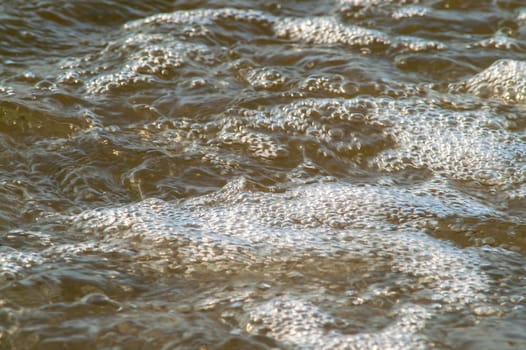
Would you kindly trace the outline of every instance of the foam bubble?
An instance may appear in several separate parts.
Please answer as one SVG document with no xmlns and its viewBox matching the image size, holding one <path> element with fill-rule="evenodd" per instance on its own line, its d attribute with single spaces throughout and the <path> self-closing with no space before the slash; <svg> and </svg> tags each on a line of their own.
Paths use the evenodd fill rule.
<svg viewBox="0 0 526 350">
<path fill-rule="evenodd" d="M 431 305 L 436 303 L 456 309 L 487 300 L 489 278 L 480 270 L 481 260 L 475 251 L 463 250 L 429 236 L 423 230 L 438 218 L 451 216 L 476 217 L 497 214 L 477 201 L 467 202 L 461 196 L 432 182 L 406 189 L 371 185 L 354 185 L 332 182 L 300 186 L 281 194 L 252 192 L 247 182 L 243 179 L 231 183 L 219 192 L 178 203 L 170 203 L 153 199 L 122 207 L 89 211 L 73 218 L 74 226 L 100 241 L 99 248 L 120 246 L 167 265 L 166 254 L 173 255 L 189 274 L 202 268 L 223 273 L 233 268 L 250 270 L 263 265 L 269 270 L 276 264 L 316 257 L 319 261 L 336 254 L 339 259 L 362 262 L 385 277 L 380 283 L 387 288 L 385 292 L 373 284 L 356 296 L 372 301 L 390 294 L 389 289 L 412 290 L 394 308 L 394 322 L 377 333 L 361 333 L 351 336 L 335 331 L 328 331 L 324 326 L 335 318 L 315 305 L 321 300 L 333 300 L 329 293 L 318 290 L 315 298 L 306 297 L 275 298 L 263 303 L 246 300 L 248 330 L 255 333 L 265 329 L 278 340 L 294 346 L 318 348 L 322 344 L 329 344 L 326 348 L 344 348 L 344 344 L 390 346 L 394 348 L 421 347 L 422 337 L 418 333 L 436 311 Z M 448 190 L 448 196 L 439 195 Z"/>
<path fill-rule="evenodd" d="M 0 85 L 0 94 L 4 95 L 5 96 L 14 96 L 16 92 L 15 91 L 12 87 L 8 86 Z"/>
<path fill-rule="evenodd" d="M 245 80 L 253 87 L 257 90 L 278 90 L 283 88 L 287 81 L 286 76 L 281 72 L 279 68 L 267 67 L 257 68 L 251 69 L 247 72 L 244 75 Z"/>
<path fill-rule="evenodd" d="M 465 89 L 469 92 L 482 97 L 496 97 L 508 102 L 517 103 L 523 103 L 526 99 L 526 62 L 506 59 L 502 59 L 495 62 L 489 67 L 465 82 Z"/>
<path fill-rule="evenodd" d="M 525 179 L 525 161 L 523 154 L 524 143 L 505 127 L 498 114 L 490 110 L 466 111 L 453 111 L 443 109 L 436 105 L 425 102 L 393 101 L 390 107 L 376 110 L 378 119 L 393 120 L 392 114 L 397 116 L 392 128 L 392 135 L 397 144 L 396 148 L 386 150 L 371 163 L 381 169 L 389 171 L 396 171 L 410 166 L 418 168 L 424 167 L 449 178 L 461 181 L 474 181 L 493 186 L 506 186 L 520 184 Z"/>
<path fill-rule="evenodd" d="M 125 25 L 125 29 L 130 29 L 141 28 L 146 25 L 182 24 L 198 24 L 202 25 L 211 24 L 216 20 L 221 19 L 226 19 L 236 21 L 268 23 L 274 20 L 273 16 L 257 10 L 242 10 L 230 8 L 225 8 L 223 9 L 202 9 L 186 11 L 177 11 L 170 13 L 154 15 L 143 19 L 131 22 Z"/>
<path fill-rule="evenodd" d="M 357 6 L 362 7 L 369 6 L 373 7 L 385 4 L 391 4 L 399 2 L 401 0 L 340 0 L 340 4 L 350 6 Z"/>
<path fill-rule="evenodd" d="M 28 252 L 5 246 L 1 246 L 0 249 L 0 276 L 6 279 L 13 279 L 19 277 L 23 272 L 32 267 L 43 263 L 44 259 L 38 252 Z"/>
<path fill-rule="evenodd" d="M 65 70 L 58 78 L 59 84 L 72 85 L 83 84 L 88 93 L 94 95 L 102 95 L 141 89 L 155 88 L 159 84 L 174 84 L 178 77 L 196 68 L 207 70 L 211 67 L 224 63 L 229 58 L 225 52 L 232 42 L 239 42 L 248 31 L 276 38 L 318 45 L 345 45 L 362 49 L 371 50 L 394 48 L 397 52 L 412 52 L 434 50 L 442 50 L 447 47 L 442 43 L 409 36 L 392 36 L 382 32 L 354 25 L 346 25 L 334 16 L 324 16 L 309 18 L 279 17 L 259 11 L 231 9 L 188 10 L 156 15 L 125 24 L 114 40 L 110 40 L 100 52 L 91 54 L 81 58 L 64 60 L 61 68 Z M 274 90 L 282 88 L 286 82 L 283 74 L 270 67 L 266 67 L 246 72 L 245 79 L 257 89 Z M 243 29 L 238 31 L 228 30 L 227 37 L 222 31 L 221 26 L 229 20 L 240 24 Z"/>
<path fill-rule="evenodd" d="M 282 297 L 278 297 L 262 304 L 250 311 L 248 321 L 244 326 L 249 333 L 267 333 L 285 344 L 304 349 L 374 349 L 378 348 L 387 349 L 427 349 L 425 337 L 417 334 L 425 325 L 425 320 L 430 318 L 429 312 L 424 308 L 412 305 L 407 305 L 398 310 L 399 318 L 389 326 L 377 333 L 361 333 L 354 335 L 343 334 L 339 331 L 327 329 L 328 325 L 335 324 L 336 320 L 329 314 L 309 302 L 288 295 Z"/>
<path fill-rule="evenodd" d="M 412 51 L 437 50 L 442 50 L 446 48 L 444 44 L 434 41 L 429 41 L 424 39 L 407 36 L 397 37 L 392 37 L 380 31 L 365 28 L 353 25 L 345 25 L 340 22 L 334 17 L 318 17 L 306 19 L 283 19 L 275 23 L 274 28 L 275 34 L 279 37 L 315 44 L 329 45 L 340 44 L 356 47 L 363 47 L 373 49 L 376 47 L 386 47 L 400 48 Z"/>
<path fill-rule="evenodd" d="M 510 51 L 522 52 L 525 49 L 521 42 L 511 37 L 510 37 L 503 33 L 499 33 L 491 38 L 486 39 L 475 43 L 468 46 L 470 48 L 475 48 L 496 49 Z"/>
<path fill-rule="evenodd" d="M 293 40 L 299 40 L 316 44 L 344 44 L 352 46 L 369 46 L 375 44 L 389 45 L 390 43 L 388 36 L 378 31 L 363 28 L 356 26 L 345 26 L 340 23 L 333 17 L 319 17 L 317 18 L 284 20 L 276 22 L 274 29 L 277 36 L 287 38 Z"/>
<path fill-rule="evenodd" d="M 345 235 L 370 236 L 385 242 L 387 247 L 392 243 L 391 239 L 399 241 L 403 250 L 415 243 L 429 241 L 416 234 L 409 234 L 406 242 L 402 236 L 378 234 L 371 232 L 340 232 L 342 228 L 373 230 L 377 229 L 390 231 L 397 227 L 404 227 L 411 233 L 438 218 L 453 215 L 475 216 L 489 215 L 493 212 L 481 204 L 459 200 L 460 195 L 449 194 L 445 199 L 438 195 L 442 192 L 435 188 L 436 195 L 428 195 L 429 188 L 421 188 L 418 192 L 391 189 L 380 186 L 344 186 L 336 184 L 326 184 L 314 185 L 281 194 L 254 194 L 239 190 L 243 182 L 230 184 L 222 192 L 188 201 L 180 207 L 158 200 L 150 200 L 126 207 L 85 212 L 76 222 L 82 228 L 91 230 L 102 238 L 115 231 L 121 238 L 132 241 L 134 237 L 155 242 L 183 238 L 191 241 L 224 244 L 228 242 L 252 250 L 260 248 L 270 249 L 269 243 L 276 247 L 306 249 L 315 247 L 317 241 L 328 238 L 342 241 Z M 430 250 L 417 248 L 425 254 Z M 317 230 L 325 233 L 318 238 Z M 437 260 L 448 261 L 444 256 Z M 238 219 L 252 218 L 248 221 Z"/>
<path fill-rule="evenodd" d="M 230 109 L 209 123 L 197 124 L 184 120 L 172 122 L 172 126 L 161 132 L 156 131 L 153 138 L 144 133 L 145 140 L 158 146 L 162 145 L 193 148 L 196 144 L 226 170 L 241 167 L 242 161 L 239 153 L 221 154 L 218 149 L 235 149 L 240 146 L 242 151 L 254 158 L 276 161 L 310 148 L 315 147 L 316 157 L 334 159 L 351 165 L 353 161 L 366 162 L 370 167 L 389 172 L 397 172 L 415 168 L 426 170 L 447 179 L 466 182 L 475 182 L 498 188 L 509 188 L 523 183 L 526 175 L 526 161 L 524 157 L 524 143 L 514 130 L 510 130 L 508 121 L 498 112 L 489 107 L 477 109 L 468 101 L 454 111 L 433 100 L 411 98 L 394 100 L 387 98 L 358 97 L 351 99 L 306 99 L 289 104 L 275 106 L 266 110 Z"/>
<path fill-rule="evenodd" d="M 116 91 L 129 89 L 132 86 L 142 85 L 147 86 L 163 80 L 170 80 L 173 76 L 177 75 L 180 69 L 184 64 L 186 55 L 193 51 L 206 51 L 203 46 L 187 44 L 174 40 L 161 39 L 156 35 L 149 35 L 139 34 L 126 38 L 124 45 L 114 42 L 111 49 L 107 49 L 101 53 L 101 57 L 107 57 L 125 54 L 127 57 L 125 64 L 105 72 L 100 72 L 93 78 L 88 81 L 86 85 L 87 92 L 91 94 L 104 94 Z"/>
<path fill-rule="evenodd" d="M 407 18 L 418 17 L 422 17 L 427 15 L 430 13 L 430 9 L 425 7 L 419 6 L 406 6 L 395 11 L 392 15 L 393 18 L 399 20 Z"/>
<path fill-rule="evenodd" d="M 507 129 L 506 122 L 497 112 L 489 108 L 479 110 L 451 111 L 431 101 L 412 99 L 395 101 L 387 98 L 366 98 L 349 99 L 307 99 L 287 105 L 275 107 L 268 112 L 245 111 L 242 118 L 229 118 L 228 125 L 224 126 L 221 138 L 252 144 L 255 150 L 266 142 L 271 144 L 265 148 L 289 150 L 290 145 L 283 143 L 277 138 L 272 139 L 275 144 L 255 138 L 243 140 L 240 131 L 245 130 L 287 135 L 287 139 L 300 136 L 321 146 L 328 152 L 341 157 L 354 159 L 361 154 L 368 154 L 370 165 L 390 172 L 413 168 L 428 169 L 447 178 L 462 181 L 476 181 L 490 186 L 505 187 L 514 186 L 523 182 L 525 178 L 526 161 L 523 153 L 524 143 L 514 132 Z"/>
</svg>

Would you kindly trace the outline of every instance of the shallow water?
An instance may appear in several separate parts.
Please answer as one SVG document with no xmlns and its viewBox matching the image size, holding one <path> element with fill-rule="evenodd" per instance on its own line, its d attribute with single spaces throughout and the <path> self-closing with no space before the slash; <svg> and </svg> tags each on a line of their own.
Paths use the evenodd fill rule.
<svg viewBox="0 0 526 350">
<path fill-rule="evenodd" d="M 526 4 L 518 0 L 450 1 L 355 0 L 266 2 L 248 1 L 140 1 L 98 0 L 87 3 L 56 0 L 7 0 L 0 4 L 0 349 L 526 349 L 526 258 Z"/>
</svg>

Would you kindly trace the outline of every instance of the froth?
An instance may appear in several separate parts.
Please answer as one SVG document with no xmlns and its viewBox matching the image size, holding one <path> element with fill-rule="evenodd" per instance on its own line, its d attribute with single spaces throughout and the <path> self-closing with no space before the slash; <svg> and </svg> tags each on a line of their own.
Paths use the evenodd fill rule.
<svg viewBox="0 0 526 350">
<path fill-rule="evenodd" d="M 465 88 L 470 92 L 483 97 L 491 97 L 503 99 L 505 101 L 519 103 L 526 101 L 526 63 L 523 61 L 519 61 L 506 59 L 502 59 L 495 62 L 489 67 L 465 82 Z"/>
<path fill-rule="evenodd" d="M 0 247 L 0 276 L 6 279 L 13 279 L 19 277 L 20 274 L 34 266 L 42 264 L 45 260 L 39 253 L 33 252 L 28 252 L 8 247 Z"/>
<path fill-rule="evenodd" d="M 396 148 L 388 149 L 370 163 L 388 171 L 396 171 L 408 167 L 427 168 L 448 178 L 461 181 L 473 181 L 492 186 L 506 187 L 524 182 L 525 173 L 523 151 L 524 143 L 511 132 L 506 129 L 505 124 L 498 113 L 488 110 L 466 111 L 454 111 L 443 109 L 433 103 L 415 101 L 411 102 L 398 101 L 386 109 L 378 110 L 377 118 L 397 121 L 393 123 L 392 135 L 397 144 Z"/>
<path fill-rule="evenodd" d="M 209 124 L 193 124 L 193 134 L 185 130 L 189 128 L 176 121 L 174 127 L 155 135 L 155 139 L 148 140 L 158 145 L 176 143 L 180 145 L 198 143 L 211 155 L 216 154 L 219 160 L 226 164 L 228 157 L 216 153 L 218 148 L 228 149 L 235 145 L 242 146 L 247 153 L 257 159 L 278 160 L 316 145 L 318 156 L 332 158 L 351 165 L 353 161 L 367 162 L 369 167 L 392 173 L 413 169 L 427 170 L 448 180 L 478 183 L 497 188 L 510 188 L 523 183 L 526 175 L 526 160 L 524 156 L 524 142 L 508 125 L 506 118 L 490 107 L 477 109 L 466 103 L 465 110 L 452 110 L 431 99 L 399 99 L 360 97 L 352 99 L 307 99 L 258 111 L 243 109 L 229 109 Z M 239 158 L 239 153 L 228 158 L 231 162 Z M 185 135 L 195 135 L 188 140 Z"/>
<path fill-rule="evenodd" d="M 66 62 L 63 66 L 67 69 L 58 80 L 65 84 L 77 84 L 83 81 L 82 77 L 87 76 L 86 91 L 92 94 L 106 94 L 136 86 L 145 87 L 169 81 L 179 74 L 184 65 L 193 63 L 199 65 L 209 66 L 211 61 L 217 63 L 224 61 L 221 57 L 222 48 L 227 47 L 229 43 L 221 43 L 223 33 L 215 39 L 221 21 L 231 21 L 249 25 L 254 32 L 263 32 L 271 37 L 318 45 L 344 45 L 371 50 L 392 48 L 400 52 L 409 52 L 446 49 L 445 45 L 439 42 L 406 36 L 392 36 L 379 31 L 342 23 L 338 18 L 331 16 L 323 16 L 306 19 L 290 17 L 278 17 L 261 11 L 230 9 L 207 9 L 203 10 L 180 11 L 152 16 L 126 24 L 117 39 L 108 43 L 107 47 L 98 54 L 76 60 L 77 62 Z M 258 83 L 255 87 L 267 89 L 282 85 L 282 80 L 271 78 L 271 82 L 267 79 Z M 237 41 L 242 40 L 243 32 L 230 32 L 231 39 Z M 127 57 L 124 63 L 114 67 L 106 63 L 121 59 Z M 204 41 L 212 45 L 206 46 L 199 46 Z M 208 62 L 200 59 L 209 56 Z M 97 61 L 105 63 L 97 65 Z M 213 51 L 214 46 L 219 52 Z"/>
<path fill-rule="evenodd" d="M 386 35 L 380 32 L 354 26 L 345 26 L 339 23 L 335 18 L 329 17 L 323 17 L 312 19 L 302 19 L 284 20 L 276 23 L 275 30 L 278 37 L 284 37 L 296 40 L 300 40 L 317 44 L 341 44 L 367 46 L 375 43 L 387 45 L 391 42 Z"/>
<path fill-rule="evenodd" d="M 429 312 L 424 308 L 412 305 L 406 305 L 401 310 L 397 310 L 399 317 L 394 323 L 377 333 L 361 333 L 354 335 L 343 334 L 336 330 L 330 330 L 329 327 L 337 322 L 332 316 L 309 302 L 289 295 L 274 299 L 258 306 L 249 313 L 248 322 L 244 325 L 246 330 L 253 333 L 262 332 L 268 332 L 283 343 L 304 349 L 422 349 L 427 348 L 424 337 L 416 333 L 424 327 L 426 319 L 430 318 Z"/>
<path fill-rule="evenodd" d="M 220 138 L 248 145 L 261 156 L 276 158 L 289 152 L 290 145 L 282 142 L 277 138 L 268 138 L 267 134 L 286 134 L 288 139 L 302 135 L 304 141 L 310 140 L 322 147 L 320 151 L 335 157 L 357 159 L 367 154 L 369 165 L 391 173 L 411 168 L 426 169 L 445 178 L 460 181 L 476 182 L 491 186 L 505 188 L 523 183 L 525 176 L 524 142 L 508 129 L 506 120 L 490 108 L 477 110 L 455 111 L 443 108 L 432 100 L 409 99 L 396 101 L 386 98 L 365 98 L 350 99 L 308 99 L 287 105 L 275 107 L 267 112 L 244 111 L 243 118 L 229 118 L 223 129 Z M 252 138 L 243 137 L 243 131 L 254 133 Z M 263 155 L 259 149 L 269 150 Z"/>
<path fill-rule="evenodd" d="M 265 302 L 246 301 L 246 329 L 251 332 L 265 329 L 278 340 L 290 345 L 315 349 L 324 344 L 329 348 L 345 348 L 346 344 L 354 344 L 358 348 L 369 345 L 397 348 L 420 348 L 422 339 L 417 333 L 436 310 L 428 305 L 437 304 L 456 309 L 487 300 L 488 278 L 480 269 L 481 259 L 474 251 L 461 250 L 446 242 L 434 239 L 425 233 L 425 227 L 438 218 L 450 215 L 470 216 L 491 215 L 493 211 L 478 203 L 458 200 L 453 193 L 443 197 L 434 183 L 407 189 L 390 188 L 379 185 L 354 185 L 331 182 L 300 186 L 281 194 L 253 192 L 247 182 L 242 179 L 229 184 L 220 192 L 179 203 L 150 200 L 120 208 L 89 211 L 73 219 L 76 228 L 96 236 L 101 242 L 100 247 L 120 245 L 126 250 L 131 244 L 140 256 L 154 250 L 161 261 L 166 257 L 165 250 L 170 251 L 179 264 L 186 266 L 188 273 L 202 268 L 223 272 L 236 268 L 251 270 L 257 266 L 267 266 L 316 257 L 320 259 L 338 254 L 339 259 L 364 262 L 373 270 L 383 271 L 385 277 L 381 282 L 387 290 L 401 288 L 412 290 L 409 300 L 406 295 L 394 309 L 394 321 L 382 331 L 351 336 L 323 328 L 335 318 L 317 306 L 320 300 L 332 300 L 329 294 L 320 290 L 315 298 L 297 297 L 273 298 Z M 380 298 L 383 293 L 373 285 L 362 292 L 364 299 Z M 392 278 L 399 275 L 395 286 Z"/>
<path fill-rule="evenodd" d="M 105 94 L 127 89 L 132 86 L 150 86 L 153 84 L 168 80 L 177 75 L 180 69 L 185 64 L 186 55 L 192 52 L 203 50 L 203 46 L 187 44 L 172 40 L 163 40 L 159 36 L 138 34 L 126 38 L 124 44 L 120 43 L 112 45 L 111 48 L 102 52 L 101 57 L 110 57 L 113 55 L 120 55 L 124 54 L 128 56 L 126 64 L 120 67 L 116 67 L 100 73 L 86 84 L 86 89 L 88 93 L 95 94 Z"/>
<path fill-rule="evenodd" d="M 228 19 L 236 21 L 258 22 L 265 23 L 272 22 L 274 17 L 263 12 L 254 10 L 242 10 L 230 8 L 226 8 L 224 9 L 205 9 L 186 11 L 178 11 L 170 13 L 155 15 L 141 20 L 135 21 L 125 25 L 125 28 L 129 29 L 142 27 L 146 25 L 179 24 L 211 24 L 214 20 L 223 19 Z"/>
</svg>

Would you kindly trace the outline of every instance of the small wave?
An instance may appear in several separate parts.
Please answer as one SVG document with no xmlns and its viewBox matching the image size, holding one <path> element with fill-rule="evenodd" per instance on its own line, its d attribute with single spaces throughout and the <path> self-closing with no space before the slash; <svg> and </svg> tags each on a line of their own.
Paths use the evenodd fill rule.
<svg viewBox="0 0 526 350">
<path fill-rule="evenodd" d="M 502 59 L 495 62 L 489 67 L 473 77 L 467 80 L 461 87 L 469 92 L 484 98 L 498 98 L 510 103 L 523 103 L 526 99 L 526 62 L 506 59 Z"/>
<path fill-rule="evenodd" d="M 392 274 L 412 277 L 407 280 L 399 279 L 395 287 L 414 291 L 411 297 L 394 308 L 394 322 L 381 332 L 350 336 L 324 329 L 326 323 L 332 323 L 334 318 L 314 305 L 321 300 L 333 300 L 330 295 L 320 291 L 314 299 L 288 297 L 276 298 L 264 303 L 247 302 L 247 314 L 239 316 L 248 320 L 245 328 L 250 332 L 265 329 L 278 340 L 290 345 L 304 347 L 317 347 L 323 344 L 331 348 L 345 348 L 345 344 L 387 346 L 420 348 L 424 338 L 417 334 L 425 325 L 427 319 L 437 312 L 436 304 L 446 309 L 467 308 L 472 304 L 486 302 L 489 279 L 480 269 L 481 259 L 476 253 L 459 249 L 447 243 L 432 238 L 420 230 L 427 223 L 443 215 L 481 216 L 494 212 L 478 203 L 456 199 L 452 193 L 444 197 L 434 196 L 429 189 L 397 190 L 380 186 L 358 186 L 329 183 L 302 186 L 282 194 L 255 193 L 248 190 L 245 180 L 229 183 L 221 192 L 187 201 L 178 205 L 157 200 L 148 200 L 138 204 L 118 208 L 89 211 L 73 218 L 75 227 L 100 239 L 100 249 L 120 243 L 122 249 L 132 248 L 141 255 L 154 249 L 159 257 L 164 249 L 176 250 L 179 263 L 185 265 L 188 273 L 203 265 L 221 272 L 240 265 L 248 270 L 262 264 L 269 267 L 278 261 L 285 262 L 314 255 L 320 258 L 334 255 L 337 251 L 344 252 L 339 259 L 361 261 L 387 274 L 382 282 L 388 290 L 394 288 Z M 372 284 L 355 298 L 375 298 L 379 296 L 365 296 L 375 288 Z M 411 278 L 418 278 L 420 286 L 403 284 L 412 282 Z M 401 338 L 396 334 L 406 334 Z"/>
<path fill-rule="evenodd" d="M 427 310 L 419 306 L 407 305 L 396 311 L 399 316 L 396 321 L 377 333 L 362 333 L 354 335 L 343 334 L 335 330 L 327 329 L 333 324 L 338 323 L 332 316 L 311 303 L 290 296 L 278 297 L 251 310 L 248 319 L 244 327 L 250 333 L 269 333 L 285 344 L 304 349 L 370 349 L 379 348 L 396 350 L 400 349 L 427 349 L 426 338 L 417 333 L 425 327 L 425 321 L 433 316 Z"/>
<path fill-rule="evenodd" d="M 68 67 L 58 80 L 65 84 L 78 83 L 86 80 L 86 89 L 89 94 L 98 95 L 121 91 L 131 91 L 170 82 L 190 68 L 183 69 L 185 65 L 195 65 L 204 69 L 224 62 L 224 48 L 243 40 L 245 33 L 242 29 L 270 38 L 319 45 L 333 45 L 338 44 L 360 49 L 385 51 L 390 48 L 397 52 L 413 52 L 443 50 L 447 47 L 442 43 L 409 36 L 392 36 L 379 31 L 353 25 L 345 25 L 335 17 L 330 16 L 309 18 L 279 17 L 259 11 L 230 9 L 177 11 L 172 13 L 160 14 L 131 22 L 123 26 L 123 30 L 120 38 L 111 42 L 99 53 L 92 57 L 79 58 L 73 65 L 70 59 L 62 65 Z M 226 21 L 250 26 L 235 31 L 221 32 L 221 23 Z M 120 64 L 108 65 L 108 62 L 117 62 L 125 58 Z M 268 88 L 275 89 L 276 84 L 284 84 L 277 81 Z M 270 83 L 261 83 L 255 88 L 262 88 Z"/>
</svg>

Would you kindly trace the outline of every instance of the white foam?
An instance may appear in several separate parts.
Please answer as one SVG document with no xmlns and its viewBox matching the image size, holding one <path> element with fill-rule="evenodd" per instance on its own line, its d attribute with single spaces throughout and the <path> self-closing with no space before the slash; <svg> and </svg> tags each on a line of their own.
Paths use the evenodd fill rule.
<svg viewBox="0 0 526 350">
<path fill-rule="evenodd" d="M 397 144 L 396 148 L 387 149 L 371 163 L 383 170 L 396 171 L 408 167 L 427 168 L 448 178 L 463 181 L 475 181 L 489 185 L 503 187 L 522 183 L 526 175 L 526 161 L 524 157 L 524 142 L 512 132 L 508 131 L 500 115 L 490 110 L 460 111 L 445 110 L 427 101 L 392 101 L 388 107 L 377 109 L 377 118 L 392 122 L 392 131 L 390 132 Z"/>
<path fill-rule="evenodd" d="M 423 17 L 429 14 L 431 11 L 428 7 L 416 6 L 409 6 L 403 7 L 393 12 L 392 16 L 394 19 L 401 20 L 406 18 L 419 17 Z"/>
<path fill-rule="evenodd" d="M 220 26 L 220 22 L 231 21 L 249 24 L 257 31 L 265 30 L 270 35 L 277 38 L 317 45 L 344 45 L 360 48 L 375 49 L 375 47 L 386 49 L 390 47 L 402 52 L 411 51 L 443 50 L 447 47 L 442 43 L 409 36 L 392 36 L 379 31 L 353 25 L 344 24 L 336 16 L 324 16 L 308 18 L 280 17 L 259 11 L 232 9 L 219 9 L 189 10 L 155 15 L 125 24 L 116 38 L 108 42 L 105 48 L 99 52 L 85 57 L 65 60 L 62 65 L 64 72 L 58 78 L 59 83 L 68 85 L 84 83 L 86 91 L 93 95 L 102 95 L 122 91 L 138 86 L 149 88 L 158 84 L 169 83 L 183 71 L 187 65 L 195 64 L 206 70 L 225 61 L 224 51 L 225 47 L 211 39 Z M 249 76 L 249 81 L 255 83 L 255 88 L 272 89 L 283 85 L 283 79 L 277 78 L 263 80 Z M 233 39 L 243 34 L 239 32 L 232 32 Z M 210 40 L 209 45 L 202 45 L 203 40 Z"/>
<path fill-rule="evenodd" d="M 344 5 L 355 6 L 378 6 L 384 4 L 390 4 L 398 2 L 400 0 L 340 0 L 340 4 Z"/>
<path fill-rule="evenodd" d="M 489 67 L 466 81 L 465 84 L 467 91 L 483 97 L 492 97 L 499 98 L 508 102 L 521 103 L 526 101 L 526 62 L 506 59 L 502 59 L 495 62 Z"/>
<path fill-rule="evenodd" d="M 105 72 L 101 72 L 87 82 L 86 87 L 87 92 L 91 94 L 104 94 L 123 89 L 125 90 L 131 86 L 141 84 L 147 86 L 163 80 L 168 80 L 177 75 L 182 66 L 185 64 L 185 58 L 189 53 L 198 51 L 204 54 L 207 50 L 201 45 L 196 45 L 188 44 L 171 39 L 162 38 L 157 35 L 136 34 L 126 38 L 124 44 L 120 43 L 113 43 L 110 49 L 107 49 L 101 52 L 101 57 L 110 57 L 114 55 L 126 55 L 126 64 L 114 69 L 109 69 Z"/>
<path fill-rule="evenodd" d="M 222 146 L 241 145 L 250 154 L 258 159 L 280 159 L 296 151 L 288 141 L 294 139 L 317 145 L 319 152 L 344 162 L 359 159 L 361 153 L 368 154 L 367 163 L 372 167 L 388 172 L 396 172 L 415 168 L 427 170 L 446 179 L 458 181 L 476 182 L 502 189 L 516 186 L 524 182 L 526 177 L 526 161 L 524 151 L 524 141 L 515 131 L 507 129 L 508 122 L 502 114 L 489 107 L 474 109 L 466 102 L 466 110 L 453 111 L 442 107 L 432 100 L 375 98 L 361 97 L 352 99 L 306 99 L 286 105 L 279 105 L 266 110 L 258 111 L 241 109 L 227 111 L 212 123 L 203 125 L 189 124 L 184 121 L 165 131 L 158 133 L 149 142 L 168 147 L 176 142 L 180 147 L 197 143 L 219 162 L 230 168 L 239 166 L 243 160 L 232 155 L 228 163 L 224 156 L 219 155 L 217 148 Z M 195 138 L 186 139 L 187 128 L 193 125 Z"/>
<path fill-rule="evenodd" d="M 0 94 L 4 95 L 5 96 L 14 96 L 16 93 L 15 89 L 9 86 L 0 85 Z"/>
<path fill-rule="evenodd" d="M 472 44 L 467 47 L 469 48 L 473 48 L 496 49 L 510 51 L 523 51 L 522 45 L 519 41 L 502 33 L 498 33 L 492 37 Z"/>
<path fill-rule="evenodd" d="M 0 277 L 7 279 L 13 279 L 18 277 L 33 266 L 42 264 L 45 260 L 38 252 L 28 252 L 5 246 L 0 246 Z"/>
<path fill-rule="evenodd" d="M 432 100 L 373 98 L 360 98 L 350 99 L 307 99 L 287 105 L 277 106 L 268 111 L 251 111 L 231 112 L 218 135 L 218 140 L 228 144 L 233 142 L 246 145 L 254 152 L 268 150 L 266 154 L 255 153 L 268 158 L 276 158 L 290 153 L 289 144 L 280 141 L 276 135 L 286 135 L 286 139 L 300 137 L 304 140 L 310 140 L 334 157 L 345 157 L 350 153 L 358 154 L 362 149 L 374 153 L 369 160 L 369 165 L 391 173 L 411 168 L 427 169 L 445 178 L 460 181 L 480 182 L 487 185 L 505 188 L 523 183 L 526 177 L 526 161 L 524 151 L 524 141 L 513 131 L 508 130 L 506 121 L 500 113 L 489 108 L 463 111 L 453 111 L 443 108 Z"/>
<path fill-rule="evenodd" d="M 221 9 L 202 9 L 186 11 L 177 11 L 170 13 L 158 14 L 139 20 L 131 22 L 125 25 L 125 29 L 130 29 L 141 28 L 145 26 L 152 25 L 179 24 L 198 24 L 202 25 L 211 24 L 218 19 L 226 19 L 235 21 L 258 22 L 265 23 L 274 21 L 274 16 L 255 10 L 243 10 L 231 8 L 225 8 Z"/>
<path fill-rule="evenodd" d="M 292 296 L 288 295 L 279 297 L 262 304 L 250 311 L 248 320 L 243 327 L 250 333 L 266 332 L 285 344 L 304 349 L 427 349 L 425 337 L 416 333 L 425 327 L 425 321 L 432 316 L 425 308 L 408 304 L 396 312 L 400 315 L 395 322 L 377 333 L 361 333 L 354 335 L 343 334 L 339 331 L 326 329 L 327 325 L 337 323 L 333 317 L 311 303 Z"/>
<path fill-rule="evenodd" d="M 344 44 L 352 46 L 367 46 L 375 44 L 380 44 L 389 45 L 391 41 L 388 36 L 378 31 L 354 26 L 345 26 L 332 17 L 316 17 L 318 18 L 300 19 L 290 19 L 278 21 L 274 24 L 274 29 L 277 36 L 299 41 L 303 41 L 316 44 Z"/>
<path fill-rule="evenodd" d="M 418 286 L 408 280 L 400 279 L 395 287 L 413 289 L 413 303 L 402 303 L 395 308 L 395 320 L 382 331 L 351 336 L 324 329 L 324 324 L 334 318 L 316 306 L 317 300 L 331 298 L 320 290 L 315 299 L 304 296 L 270 299 L 268 303 L 246 302 L 250 331 L 257 331 L 257 322 L 279 341 L 296 347 L 317 348 L 322 344 L 327 344 L 327 348 L 345 348 L 350 344 L 358 348 L 369 345 L 394 348 L 421 348 L 423 339 L 417 332 L 424 327 L 427 319 L 438 311 L 428 305 L 439 303 L 458 309 L 485 300 L 488 288 L 488 278 L 479 268 L 481 261 L 475 252 L 462 250 L 446 242 L 434 239 L 422 231 L 426 225 L 432 224 L 438 218 L 450 215 L 460 215 L 467 217 L 493 214 L 492 210 L 478 203 L 459 200 L 452 191 L 446 196 L 441 196 L 436 184 L 432 184 L 406 189 L 370 185 L 360 186 L 337 183 L 322 183 L 299 187 L 282 194 L 252 193 L 244 179 L 229 184 L 222 191 L 177 204 L 154 200 L 148 200 L 135 205 L 87 212 L 74 219 L 74 225 L 98 239 L 102 250 L 106 244 L 113 246 L 121 244 L 123 249 L 131 246 L 141 254 L 166 256 L 162 252 L 167 248 L 190 272 L 197 267 L 223 272 L 235 267 L 271 266 L 275 263 L 314 257 L 332 257 L 338 252 L 338 258 L 357 260 L 388 275 L 396 274 L 418 279 Z M 388 279 L 382 282 L 388 285 L 393 282 Z"/>
</svg>

